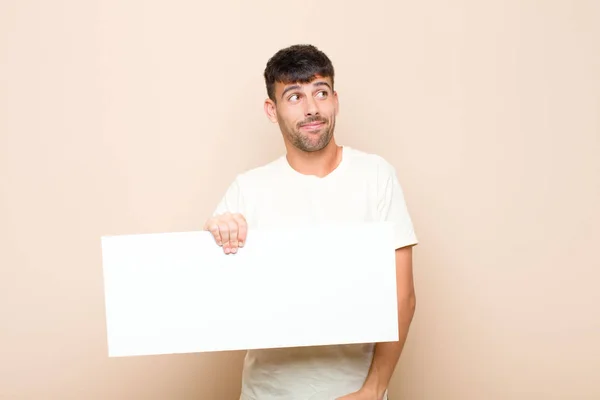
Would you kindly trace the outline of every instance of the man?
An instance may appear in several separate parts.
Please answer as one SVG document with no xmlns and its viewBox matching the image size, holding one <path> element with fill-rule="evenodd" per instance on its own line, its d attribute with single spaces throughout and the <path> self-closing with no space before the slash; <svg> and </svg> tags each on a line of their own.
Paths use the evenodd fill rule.
<svg viewBox="0 0 600 400">
<path fill-rule="evenodd" d="M 295 45 L 278 51 L 268 62 L 264 74 L 268 96 L 264 104 L 265 113 L 273 123 L 278 123 L 287 151 L 285 155 L 265 165 L 237 175 L 204 228 L 210 231 L 226 254 L 233 254 L 243 250 L 249 228 L 292 226 L 309 222 L 392 221 L 395 226 L 395 237 L 400 341 L 386 343 L 255 350 L 248 351 L 244 362 L 241 400 L 386 400 L 388 384 L 400 356 L 415 309 L 415 297 L 412 272 L 412 247 L 417 241 L 403 195 L 393 167 L 379 156 L 336 144 L 334 132 L 339 106 L 337 93 L 334 89 L 334 69 L 328 57 L 312 45 Z M 311 251 L 299 247 L 297 251 Z"/>
</svg>

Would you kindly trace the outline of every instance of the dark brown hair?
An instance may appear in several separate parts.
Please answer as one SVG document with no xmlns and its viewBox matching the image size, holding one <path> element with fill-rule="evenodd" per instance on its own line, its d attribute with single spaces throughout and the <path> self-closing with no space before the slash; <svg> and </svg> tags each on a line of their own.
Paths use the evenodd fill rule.
<svg viewBox="0 0 600 400">
<path fill-rule="evenodd" d="M 271 100 L 276 101 L 275 96 L 275 83 L 278 82 L 286 84 L 295 83 L 309 83 L 318 76 L 330 78 L 333 86 L 334 76 L 334 68 L 331 61 L 327 55 L 312 45 L 304 44 L 296 44 L 280 50 L 276 53 L 268 60 L 264 73 L 264 77 L 268 96 Z"/>
</svg>

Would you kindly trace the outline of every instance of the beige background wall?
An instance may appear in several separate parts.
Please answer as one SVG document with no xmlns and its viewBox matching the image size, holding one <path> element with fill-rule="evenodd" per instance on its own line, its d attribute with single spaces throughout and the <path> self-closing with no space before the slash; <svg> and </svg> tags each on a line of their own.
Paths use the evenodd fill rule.
<svg viewBox="0 0 600 400">
<path fill-rule="evenodd" d="M 387 2 L 310 1 L 304 2 L 78 1 L 2 0 L 0 8 L 0 399 L 235 399 L 239 391 L 241 353 L 232 353 L 107 359 L 100 246 L 100 235 L 198 230 L 236 173 L 271 160 L 283 151 L 280 134 L 263 114 L 264 87 L 261 74 L 268 57 L 281 47 L 298 42 L 311 42 L 325 50 L 335 62 L 341 110 L 337 133 L 340 143 L 383 155 L 397 167 L 421 241 L 415 261 L 418 308 L 410 338 L 392 386 L 393 400 L 600 399 L 600 263 L 597 249 L 600 238 L 600 5 L 598 1 L 465 1 Z"/>
</svg>

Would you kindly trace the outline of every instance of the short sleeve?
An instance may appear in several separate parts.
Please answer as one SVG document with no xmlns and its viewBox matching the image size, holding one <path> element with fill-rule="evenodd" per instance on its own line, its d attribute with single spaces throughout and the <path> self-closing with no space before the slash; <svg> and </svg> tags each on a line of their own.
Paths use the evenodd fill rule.
<svg viewBox="0 0 600 400">
<path fill-rule="evenodd" d="M 237 176 L 234 180 L 229 186 L 217 206 L 213 213 L 213 217 L 219 215 L 229 212 L 230 213 L 238 213 L 245 214 L 243 194 L 242 193 L 239 176 Z"/>
<path fill-rule="evenodd" d="M 417 244 L 418 240 L 416 236 L 411 217 L 406 204 L 403 190 L 399 181 L 394 167 L 387 162 L 383 162 L 380 166 L 379 175 L 378 186 L 379 194 L 378 209 L 380 220 L 392 222 L 394 225 L 395 236 L 394 241 L 395 249 L 403 247 Z"/>
</svg>

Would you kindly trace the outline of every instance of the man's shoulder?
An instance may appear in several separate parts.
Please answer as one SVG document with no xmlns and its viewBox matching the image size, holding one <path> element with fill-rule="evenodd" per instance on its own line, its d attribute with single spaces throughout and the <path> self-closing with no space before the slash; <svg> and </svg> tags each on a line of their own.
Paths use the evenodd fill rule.
<svg viewBox="0 0 600 400">
<path fill-rule="evenodd" d="M 380 154 L 354 148 L 346 148 L 345 150 L 347 151 L 354 165 L 362 170 L 372 170 L 379 173 L 388 174 L 394 172 L 394 166 L 385 158 Z"/>
<path fill-rule="evenodd" d="M 258 183 L 271 181 L 273 179 L 278 175 L 282 173 L 284 165 L 283 166 L 284 156 L 280 156 L 270 161 L 248 169 L 237 174 L 236 179 L 240 182 L 256 184 Z"/>
</svg>

